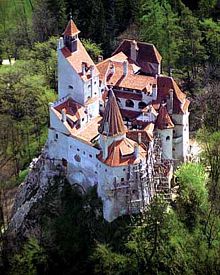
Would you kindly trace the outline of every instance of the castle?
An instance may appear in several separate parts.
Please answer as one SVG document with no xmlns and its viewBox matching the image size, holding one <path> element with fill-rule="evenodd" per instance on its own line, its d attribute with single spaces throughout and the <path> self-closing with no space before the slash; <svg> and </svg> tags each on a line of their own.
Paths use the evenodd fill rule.
<svg viewBox="0 0 220 275">
<path fill-rule="evenodd" d="M 140 211 L 151 199 L 158 192 L 163 191 L 169 193 L 174 163 L 178 161 L 186 161 L 188 156 L 189 140 L 188 108 L 189 102 L 172 77 L 161 75 L 161 56 L 154 45 L 132 40 L 125 40 L 120 44 L 111 57 L 105 60 L 99 59 L 99 63 L 95 64 L 86 51 L 78 36 L 80 32 L 71 18 L 64 32 L 58 43 L 58 100 L 50 105 L 50 124 L 47 144 L 49 158 L 61 161 L 65 168 L 68 180 L 73 184 L 79 184 L 84 191 L 91 186 L 97 185 L 98 194 L 103 203 L 103 215 L 106 220 L 111 221 L 121 215 Z"/>
</svg>

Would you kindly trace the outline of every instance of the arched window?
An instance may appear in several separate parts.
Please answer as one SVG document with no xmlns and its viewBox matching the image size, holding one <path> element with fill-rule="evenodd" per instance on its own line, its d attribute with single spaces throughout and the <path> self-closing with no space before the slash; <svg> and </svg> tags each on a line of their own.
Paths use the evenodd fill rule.
<svg viewBox="0 0 220 275">
<path fill-rule="evenodd" d="M 146 103 L 142 102 L 139 102 L 138 107 L 139 109 L 143 109 L 147 106 Z"/>
<path fill-rule="evenodd" d="M 128 99 L 127 101 L 126 99 L 125 106 L 128 107 L 133 108 L 134 106 L 134 102 L 133 101 Z"/>
</svg>

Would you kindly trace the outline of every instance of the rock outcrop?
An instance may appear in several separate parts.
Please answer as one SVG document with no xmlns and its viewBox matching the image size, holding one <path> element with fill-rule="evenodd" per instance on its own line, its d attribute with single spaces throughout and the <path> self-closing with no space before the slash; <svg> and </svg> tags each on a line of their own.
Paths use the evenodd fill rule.
<svg viewBox="0 0 220 275">
<path fill-rule="evenodd" d="M 28 175 L 24 182 L 19 186 L 16 196 L 12 212 L 11 220 L 8 227 L 8 231 L 9 235 L 14 236 L 20 235 L 23 239 L 30 236 L 36 236 L 41 233 L 38 227 L 38 217 L 34 214 L 39 206 L 47 195 L 49 188 L 55 184 L 55 177 L 65 177 L 65 167 L 63 167 L 61 162 L 57 160 L 53 160 L 49 159 L 45 149 L 39 157 L 34 159 L 30 165 L 30 170 Z"/>
</svg>

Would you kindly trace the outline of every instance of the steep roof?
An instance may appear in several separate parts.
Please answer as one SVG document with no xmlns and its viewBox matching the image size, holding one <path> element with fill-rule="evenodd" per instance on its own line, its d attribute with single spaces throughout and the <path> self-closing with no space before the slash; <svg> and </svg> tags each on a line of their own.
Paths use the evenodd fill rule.
<svg viewBox="0 0 220 275">
<path fill-rule="evenodd" d="M 103 118 L 100 125 L 99 129 L 99 133 L 105 135 L 112 136 L 121 135 L 125 133 L 127 129 L 126 128 L 124 125 L 123 121 L 117 102 L 114 94 L 112 90 L 110 90 L 109 93 L 108 97 L 108 101 L 104 112 Z"/>
<path fill-rule="evenodd" d="M 137 41 L 138 52 L 137 57 L 137 63 L 139 64 L 143 62 L 157 63 L 158 64 L 160 63 L 162 58 L 160 54 L 157 50 L 155 46 L 152 44 L 141 42 L 139 42 Z M 133 42 L 133 40 L 124 39 L 122 42 L 118 47 L 113 54 L 114 55 L 122 51 L 122 52 L 130 58 L 131 58 L 131 45 Z"/>
<path fill-rule="evenodd" d="M 74 36 L 78 34 L 79 32 L 80 34 L 80 32 L 76 26 L 73 20 L 71 19 L 70 19 L 66 28 L 64 32 L 63 31 L 63 35 L 68 36 Z"/>
<path fill-rule="evenodd" d="M 68 62 L 69 62 L 76 72 L 80 75 L 82 79 L 86 81 L 91 77 L 90 70 L 88 69 L 85 74 L 86 75 L 82 75 L 82 63 L 83 61 L 86 65 L 87 63 L 87 68 L 91 67 L 89 66 L 94 66 L 94 76 L 99 75 L 99 72 L 93 61 L 82 44 L 80 40 L 78 40 L 77 43 L 77 51 L 71 53 L 67 47 L 62 48 L 61 51 L 64 56 Z"/>
<path fill-rule="evenodd" d="M 108 148 L 108 157 L 104 160 L 102 155 L 102 151 L 98 156 L 98 159 L 104 163 L 109 166 L 123 166 L 131 164 L 139 163 L 141 159 L 145 159 L 147 154 L 146 150 L 142 147 L 144 146 L 139 145 L 134 141 L 128 138 L 124 138 L 124 139 L 118 141 L 114 141 Z M 138 146 L 139 152 L 138 158 L 136 158 L 134 154 L 135 146 Z"/>
<path fill-rule="evenodd" d="M 112 57 L 98 64 L 97 67 L 100 72 L 100 79 L 104 82 L 109 85 L 113 85 L 113 86 L 139 90 L 150 89 L 150 85 L 156 84 L 156 78 L 154 77 L 143 75 L 138 75 L 134 74 L 134 70 L 135 70 L 134 66 L 137 67 L 134 63 L 128 60 L 128 72 L 125 76 L 123 73 L 123 66 L 124 66 L 122 61 L 115 61 L 115 58 Z"/>
<path fill-rule="evenodd" d="M 165 129 L 169 129 L 174 127 L 174 125 L 170 117 L 170 116 L 167 111 L 166 105 L 162 104 L 159 110 L 159 113 L 157 118 L 156 123 L 157 128 L 162 130 Z"/>
</svg>

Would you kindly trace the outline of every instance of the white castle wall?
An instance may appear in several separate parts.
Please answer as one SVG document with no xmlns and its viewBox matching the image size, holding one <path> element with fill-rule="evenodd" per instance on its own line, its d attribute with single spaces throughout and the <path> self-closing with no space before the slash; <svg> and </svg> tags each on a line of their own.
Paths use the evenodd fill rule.
<svg viewBox="0 0 220 275">
<path fill-rule="evenodd" d="M 173 147 L 173 129 L 162 129 L 164 130 L 157 129 L 158 133 L 161 139 L 162 147 L 162 158 L 165 159 L 172 159 L 173 157 L 172 151 Z"/>
<path fill-rule="evenodd" d="M 174 131 L 173 146 L 173 157 L 174 159 L 178 159 L 182 161 L 186 161 L 188 155 L 189 147 L 189 112 L 188 112 L 184 114 L 173 114 L 172 117 L 175 123 Z"/>
<path fill-rule="evenodd" d="M 58 91 L 59 99 L 68 95 L 68 94 L 77 102 L 83 105 L 84 103 L 84 87 L 83 82 L 81 78 L 71 65 L 62 54 L 61 50 L 58 50 Z M 71 86 L 72 88 L 69 87 Z"/>
</svg>

